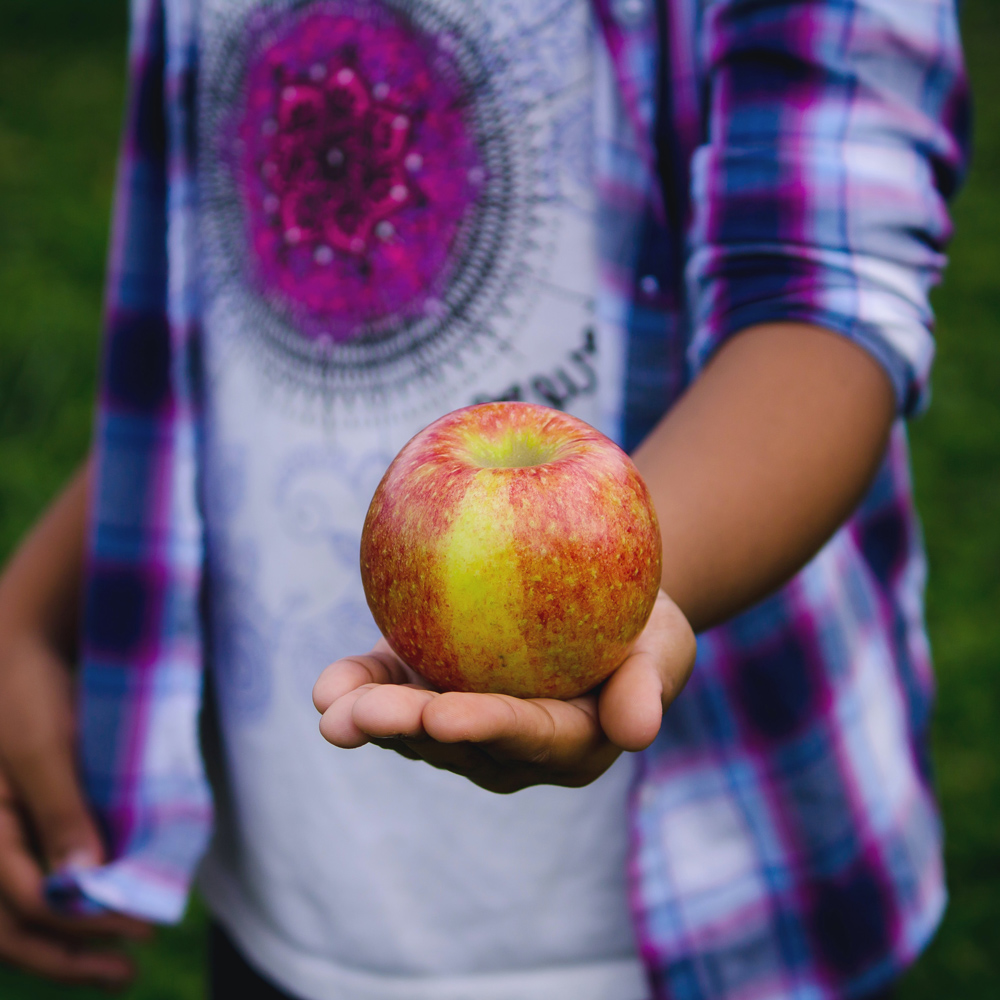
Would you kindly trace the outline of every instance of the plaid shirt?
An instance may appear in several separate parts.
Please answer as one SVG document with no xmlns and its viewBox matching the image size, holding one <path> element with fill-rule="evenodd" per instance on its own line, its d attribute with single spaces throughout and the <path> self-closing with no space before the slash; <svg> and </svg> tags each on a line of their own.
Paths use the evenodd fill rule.
<svg viewBox="0 0 1000 1000">
<path fill-rule="evenodd" d="M 617 134 L 597 148 L 601 257 L 598 309 L 628 330 L 624 444 L 638 444 L 724 339 L 755 322 L 792 319 L 825 326 L 865 346 L 891 375 L 902 417 L 924 405 L 933 350 L 927 292 L 942 270 L 949 225 L 945 204 L 963 169 L 969 108 L 952 0 L 593 0 L 621 103 Z M 900 422 L 876 482 L 857 512 L 803 571 L 776 595 L 702 638 L 695 676 L 665 718 L 660 738 L 643 756 L 632 803 L 631 893 L 639 945 L 656 996 L 685 1000 L 843 997 L 878 989 L 900 972 L 930 938 L 945 904 L 939 824 L 927 765 L 932 680 L 922 607 L 925 564 L 910 488 L 905 433 Z M 107 906 L 165 921 L 177 920 L 211 825 L 211 802 L 197 743 L 202 674 L 199 600 L 203 544 L 196 492 L 198 444 L 194 0 L 132 0 L 131 90 L 118 185 L 98 420 L 81 692 L 82 762 L 114 859 L 101 869 L 64 873 L 51 882 L 52 896 L 70 907 Z"/>
</svg>

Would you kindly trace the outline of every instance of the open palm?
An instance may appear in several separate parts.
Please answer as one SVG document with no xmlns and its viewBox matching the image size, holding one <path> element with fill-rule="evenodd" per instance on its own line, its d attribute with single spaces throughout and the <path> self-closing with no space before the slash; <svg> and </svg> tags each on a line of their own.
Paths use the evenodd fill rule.
<svg viewBox="0 0 1000 1000">
<path fill-rule="evenodd" d="M 694 664 L 695 640 L 690 626 L 678 607 L 661 590 L 649 621 L 624 662 L 595 692 L 565 701 L 434 690 L 396 655 L 383 638 L 369 654 L 344 658 L 327 667 L 315 685 L 313 699 L 322 716 L 319 731 L 333 745 L 350 749 L 371 743 L 462 775 L 487 790 L 506 794 L 536 784 L 582 786 L 598 778 L 622 752 L 647 748 L 658 732 L 663 711 L 683 688 Z"/>
</svg>

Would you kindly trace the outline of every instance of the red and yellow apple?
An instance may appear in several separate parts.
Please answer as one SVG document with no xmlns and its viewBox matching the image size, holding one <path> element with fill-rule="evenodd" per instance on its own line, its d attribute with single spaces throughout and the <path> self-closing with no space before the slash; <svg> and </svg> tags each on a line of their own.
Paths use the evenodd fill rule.
<svg viewBox="0 0 1000 1000">
<path fill-rule="evenodd" d="M 661 540 L 655 513 L 645 484 L 627 454 L 594 428 L 565 413 L 529 403 L 487 403 L 450 412 L 417 434 L 392 462 L 376 491 L 364 525 L 361 547 L 361 571 L 366 597 L 376 623 L 400 658 L 441 689 L 504 693 L 521 697 L 571 698 L 596 686 L 620 664 L 651 614 L 661 576 Z"/>
</svg>

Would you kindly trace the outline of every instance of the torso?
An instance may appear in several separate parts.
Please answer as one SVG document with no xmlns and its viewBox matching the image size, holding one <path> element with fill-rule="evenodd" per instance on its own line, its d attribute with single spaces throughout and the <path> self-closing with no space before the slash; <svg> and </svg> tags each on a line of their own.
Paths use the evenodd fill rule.
<svg viewBox="0 0 1000 1000">
<path fill-rule="evenodd" d="M 627 758 L 587 790 L 535 788 L 511 797 L 492 796 L 459 778 L 370 747 L 336 751 L 319 738 L 309 692 L 321 668 L 338 656 L 367 649 L 378 636 L 359 585 L 358 544 L 367 503 L 391 457 L 414 432 L 443 412 L 483 399 L 522 398 L 561 406 L 616 436 L 620 420 L 620 341 L 595 324 L 595 199 L 592 182 L 594 80 L 590 12 L 583 0 L 539 4 L 371 3 L 260 4 L 202 0 L 200 19 L 200 178 L 206 409 L 204 457 L 212 658 L 227 776 L 218 836 L 201 875 L 209 905 L 274 979 L 303 996 L 373 997 L 373 983 L 390 982 L 400 1000 L 470 996 L 636 1000 L 645 994 L 625 902 Z"/>
</svg>

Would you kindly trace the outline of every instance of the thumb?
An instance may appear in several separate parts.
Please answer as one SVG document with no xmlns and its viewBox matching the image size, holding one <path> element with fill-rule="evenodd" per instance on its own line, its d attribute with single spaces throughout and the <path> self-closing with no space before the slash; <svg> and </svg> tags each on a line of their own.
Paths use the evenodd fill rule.
<svg viewBox="0 0 1000 1000">
<path fill-rule="evenodd" d="M 148 939 L 150 931 L 149 925 L 130 917 L 113 913 L 94 916 L 65 918 L 53 912 L 45 900 L 44 873 L 37 862 L 24 821 L 30 820 L 37 846 L 41 846 L 51 868 L 70 866 L 81 868 L 99 864 L 103 858 L 100 838 L 95 825 L 88 812 L 70 766 L 68 773 L 71 779 L 66 787 L 76 800 L 60 811 L 48 805 L 44 794 L 27 802 L 4 771 L 0 769 L 0 899 L 0 918 L 8 906 L 18 919 L 71 935 L 121 936 L 137 940 Z M 18 768 L 22 781 L 26 771 Z"/>
<path fill-rule="evenodd" d="M 101 836 L 86 804 L 70 745 L 48 744 L 36 748 L 16 761 L 8 760 L 8 775 L 26 811 L 43 856 L 51 871 L 68 866 L 82 868 L 98 866 L 105 859 Z"/>
<path fill-rule="evenodd" d="M 661 589 L 647 624 L 623 663 L 604 685 L 599 699 L 599 712 L 602 728 L 613 744 L 626 751 L 642 751 L 651 744 L 659 731 L 663 712 L 680 692 L 693 669 L 697 647 L 693 630 L 677 606 Z"/>
<path fill-rule="evenodd" d="M 76 728 L 71 675 L 64 661 L 45 643 L 40 641 L 22 642 L 4 665 L 0 695 L 0 765 L 22 811 L 26 814 L 37 846 L 50 868 L 73 864 L 81 867 L 99 864 L 104 858 L 101 838 L 87 808 L 77 771 L 74 745 Z"/>
</svg>

